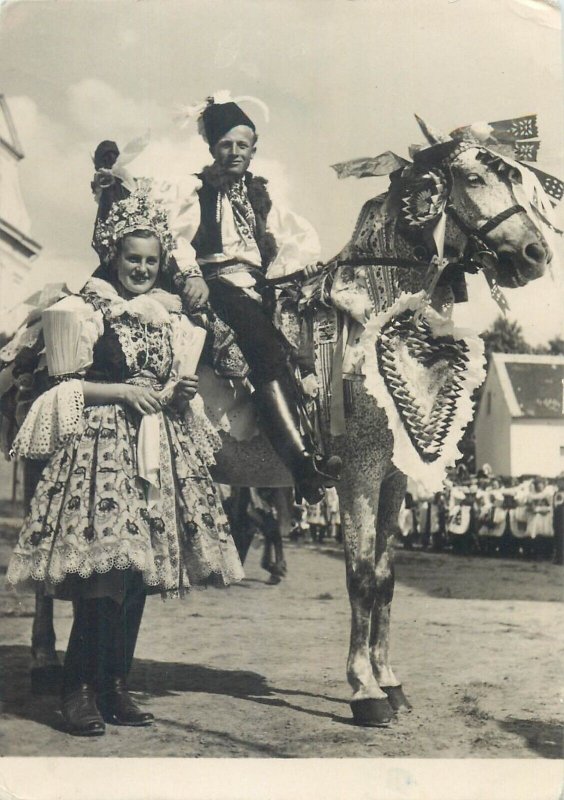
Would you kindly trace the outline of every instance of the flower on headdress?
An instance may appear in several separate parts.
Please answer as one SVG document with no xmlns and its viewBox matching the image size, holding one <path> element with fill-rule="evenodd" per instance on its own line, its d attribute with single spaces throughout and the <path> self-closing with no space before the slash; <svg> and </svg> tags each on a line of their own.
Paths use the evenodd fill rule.
<svg viewBox="0 0 564 800">
<path fill-rule="evenodd" d="M 148 179 L 140 179 L 137 183 L 135 189 L 127 198 L 115 203 L 111 208 L 105 220 L 98 220 L 94 232 L 93 245 L 103 262 L 110 262 L 115 255 L 118 241 L 136 230 L 145 230 L 150 232 L 159 240 L 164 257 L 167 261 L 177 244 L 169 227 L 167 212 L 162 202 L 151 195 L 152 185 Z"/>
</svg>

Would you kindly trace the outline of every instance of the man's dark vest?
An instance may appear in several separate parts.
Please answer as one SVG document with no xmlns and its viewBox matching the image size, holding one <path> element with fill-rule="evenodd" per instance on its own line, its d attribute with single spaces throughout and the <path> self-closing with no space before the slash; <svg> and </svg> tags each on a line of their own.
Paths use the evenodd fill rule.
<svg viewBox="0 0 564 800">
<path fill-rule="evenodd" d="M 222 252 L 221 226 L 216 217 L 218 197 L 221 189 L 208 179 L 205 171 L 197 176 L 202 182 L 202 186 L 198 191 L 201 215 L 200 225 L 192 242 L 198 259 L 203 259 L 207 256 Z M 244 176 L 247 195 L 255 216 L 256 224 L 255 238 L 261 257 L 262 267 L 266 268 L 275 257 L 278 249 L 274 236 L 267 229 L 267 218 L 272 207 L 272 203 L 266 187 L 267 181 L 263 178 L 254 176 L 248 172 Z"/>
</svg>

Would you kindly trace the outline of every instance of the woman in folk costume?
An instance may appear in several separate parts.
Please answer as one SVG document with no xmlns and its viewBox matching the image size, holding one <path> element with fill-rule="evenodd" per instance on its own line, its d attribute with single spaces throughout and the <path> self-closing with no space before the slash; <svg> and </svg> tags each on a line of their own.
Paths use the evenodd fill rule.
<svg viewBox="0 0 564 800">
<path fill-rule="evenodd" d="M 175 245 L 164 208 L 153 198 L 148 182 L 140 180 L 129 196 L 111 203 L 111 187 L 103 191 L 93 240 L 102 264 L 77 297 L 71 295 L 42 313 L 47 362 L 54 386 L 36 400 L 15 440 L 13 449 L 20 457 L 49 459 L 38 484 L 8 569 L 8 579 L 14 586 L 43 581 L 56 597 L 74 601 L 74 619 L 63 669 L 62 713 L 69 731 L 80 736 L 104 734 L 104 720 L 123 725 L 150 725 L 154 716 L 139 709 L 126 687 L 147 593 L 181 594 L 194 584 L 224 586 L 244 576 L 208 466 L 212 464 L 216 435 L 197 406 L 195 368 L 199 353 L 198 330 L 181 313 L 180 299 L 159 287 L 162 270 Z"/>
<path fill-rule="evenodd" d="M 266 180 L 252 174 L 248 169 L 255 153 L 258 138 L 254 122 L 235 102 L 218 96 L 185 111 L 187 117 L 199 115 L 199 129 L 208 144 L 213 163 L 196 176 L 185 176 L 165 196 L 177 245 L 172 271 L 174 282 L 188 304 L 208 300 L 214 312 L 232 331 L 250 369 L 250 381 L 254 389 L 252 399 L 263 429 L 275 451 L 292 474 L 300 494 L 309 502 L 317 502 L 323 497 L 324 487 L 335 485 L 341 474 L 341 460 L 336 456 L 321 455 L 311 433 L 304 435 L 299 422 L 298 407 L 303 404 L 302 392 L 293 377 L 288 344 L 273 323 L 268 307 L 265 278 L 280 278 L 311 265 L 319 257 L 319 241 L 313 229 L 303 218 L 271 202 Z"/>
</svg>

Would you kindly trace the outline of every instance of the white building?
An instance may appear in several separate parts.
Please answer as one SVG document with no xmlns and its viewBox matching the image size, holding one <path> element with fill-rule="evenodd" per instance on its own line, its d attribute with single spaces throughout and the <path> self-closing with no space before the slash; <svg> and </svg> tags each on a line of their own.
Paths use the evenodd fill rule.
<svg viewBox="0 0 564 800">
<path fill-rule="evenodd" d="M 4 96 L 0 94 L 0 310 L 13 306 L 13 297 L 21 297 L 21 288 L 30 271 L 32 262 L 41 249 L 39 244 L 30 236 L 31 230 L 30 220 L 24 203 L 19 183 L 18 166 L 23 156 L 17 133 Z"/>
<path fill-rule="evenodd" d="M 513 354 L 495 353 L 492 357 L 475 423 L 476 463 L 478 469 L 488 463 L 496 474 L 513 477 L 534 474 L 552 478 L 564 470 L 564 356 Z"/>
</svg>

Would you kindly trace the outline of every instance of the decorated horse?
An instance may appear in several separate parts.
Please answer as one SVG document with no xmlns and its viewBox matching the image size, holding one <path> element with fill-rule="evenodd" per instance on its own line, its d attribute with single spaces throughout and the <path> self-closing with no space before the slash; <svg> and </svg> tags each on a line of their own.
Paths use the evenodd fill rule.
<svg viewBox="0 0 564 800">
<path fill-rule="evenodd" d="M 290 341 L 300 327 L 295 320 L 306 318 L 312 330 L 320 389 L 320 416 L 327 438 L 345 462 L 339 492 L 345 551 L 347 586 L 352 614 L 347 674 L 352 690 L 351 707 L 355 723 L 370 726 L 388 726 L 395 712 L 411 707 L 390 661 L 390 614 L 394 588 L 391 539 L 406 489 L 406 475 L 420 481 L 431 491 L 440 491 L 446 468 L 460 456 L 457 445 L 473 413 L 471 395 L 484 378 L 482 342 L 475 334 L 457 328 L 452 321 L 453 303 L 467 300 L 464 273 L 483 271 L 495 300 L 504 307 L 503 287 L 516 288 L 543 275 L 552 257 L 550 239 L 557 232 L 552 222 L 549 192 L 558 200 L 563 188 L 560 182 L 522 163 L 536 154 L 536 124 L 533 117 L 460 129 L 444 137 L 420 122 L 429 146 L 411 149 L 411 160 L 390 153 L 335 166 L 339 177 L 391 176 L 388 192 L 365 203 L 350 242 L 333 260 L 303 284 L 298 305 L 288 305 L 280 321 Z M 222 427 L 223 447 L 218 456 L 218 480 L 225 483 L 281 487 L 290 485 L 290 478 L 257 427 L 243 386 L 236 393 L 221 386 L 208 368 L 200 374 L 200 387 L 212 418 Z M 50 623 L 46 613 L 39 628 Z"/>
<path fill-rule="evenodd" d="M 394 586 L 391 543 L 409 475 L 432 492 L 441 490 L 446 468 L 460 456 L 457 445 L 473 413 L 471 397 L 484 378 L 483 342 L 477 335 L 456 328 L 452 320 L 453 303 L 467 301 L 465 273 L 483 271 L 497 304 L 507 307 L 501 287 L 515 288 L 542 276 L 552 258 L 551 238 L 560 233 L 551 221 L 552 201 L 562 197 L 563 183 L 523 163 L 537 154 L 536 118 L 530 117 L 460 129 L 445 137 L 420 124 L 430 146 L 412 149 L 412 162 L 392 154 L 335 165 L 340 177 L 390 175 L 390 190 L 365 204 L 350 242 L 320 273 L 302 286 L 300 305 L 283 325 L 290 339 L 298 317 L 309 316 L 314 338 L 322 421 L 334 450 L 343 457 L 344 473 L 339 486 L 348 589 L 352 615 L 347 674 L 353 691 L 351 706 L 355 723 L 377 727 L 389 724 L 395 712 L 411 707 L 390 662 L 390 615 Z M 275 463 L 265 451 L 257 461 L 255 448 L 245 451 L 255 436 L 235 441 L 226 434 L 218 462 L 226 478 L 245 480 L 244 463 L 259 471 L 263 480 Z M 274 470 L 269 479 L 277 486 Z"/>
</svg>

